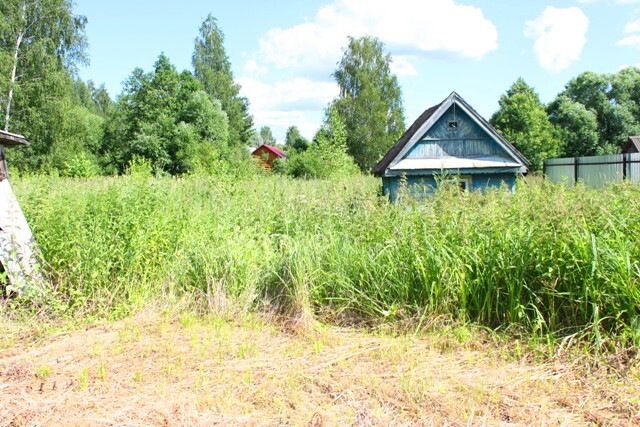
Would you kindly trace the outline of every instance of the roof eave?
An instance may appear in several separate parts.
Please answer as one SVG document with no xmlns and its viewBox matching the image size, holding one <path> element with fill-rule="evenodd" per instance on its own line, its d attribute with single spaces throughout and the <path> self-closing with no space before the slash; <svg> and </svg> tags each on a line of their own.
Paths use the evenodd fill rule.
<svg viewBox="0 0 640 427">
<path fill-rule="evenodd" d="M 497 167 L 478 168 L 457 168 L 435 169 L 425 169 L 403 170 L 386 170 L 384 174 L 378 176 L 388 178 L 405 176 L 427 176 L 443 174 L 458 175 L 471 175 L 482 174 L 505 173 L 517 173 L 522 174 L 521 167 Z"/>
<path fill-rule="evenodd" d="M 0 145 L 8 146 L 12 146 L 29 145 L 29 143 L 24 137 L 24 136 L 0 130 Z"/>
</svg>

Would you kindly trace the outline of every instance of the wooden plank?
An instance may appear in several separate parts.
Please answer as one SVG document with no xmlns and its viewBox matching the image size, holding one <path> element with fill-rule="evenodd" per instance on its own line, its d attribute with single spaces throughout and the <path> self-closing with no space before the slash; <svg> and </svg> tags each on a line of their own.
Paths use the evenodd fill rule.
<svg viewBox="0 0 640 427">
<path fill-rule="evenodd" d="M 0 183 L 0 260 L 5 268 L 9 283 L 8 290 L 31 296 L 42 293 L 46 287 L 46 281 L 42 273 L 42 265 L 38 256 L 39 252 L 30 228 L 18 203 L 8 180 L 4 179 Z"/>
</svg>

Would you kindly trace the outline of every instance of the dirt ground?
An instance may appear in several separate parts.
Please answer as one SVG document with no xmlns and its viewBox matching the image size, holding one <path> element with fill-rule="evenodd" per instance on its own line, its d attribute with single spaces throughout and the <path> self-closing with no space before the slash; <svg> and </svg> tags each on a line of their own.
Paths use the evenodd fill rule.
<svg viewBox="0 0 640 427">
<path fill-rule="evenodd" d="M 53 330 L 50 326 L 0 321 L 0 426 L 199 426 L 223 425 L 264 426 L 375 426 L 608 425 L 640 425 L 640 370 L 637 361 L 618 366 L 603 360 L 595 364 L 592 357 L 578 352 L 551 357 L 536 357 L 536 352 L 517 342 L 491 340 L 478 332 L 464 328 L 445 332 L 404 335 L 319 326 L 301 333 L 255 317 L 240 321 L 189 315 L 160 315 L 147 313 L 122 321 Z"/>
</svg>

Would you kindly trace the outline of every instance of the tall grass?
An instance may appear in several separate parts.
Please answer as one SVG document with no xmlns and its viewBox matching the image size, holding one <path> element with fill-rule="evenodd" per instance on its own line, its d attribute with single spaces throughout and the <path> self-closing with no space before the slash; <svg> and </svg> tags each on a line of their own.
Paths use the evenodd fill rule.
<svg viewBox="0 0 640 427">
<path fill-rule="evenodd" d="M 280 177 L 261 177 L 244 181 L 221 177 L 154 178 L 138 172 L 126 176 L 81 181 L 48 177 L 22 178 L 13 184 L 44 255 L 54 272 L 63 307 L 69 313 L 92 311 L 114 315 L 128 313 L 156 298 L 200 294 L 245 311 L 268 304 L 291 316 L 320 314 L 324 317 L 371 321 L 423 314 L 476 322 L 492 327 L 515 324 L 532 332 L 608 331 L 640 341 L 640 186 L 618 185 L 602 190 L 568 189 L 539 181 L 519 185 L 515 193 L 496 189 L 483 194 L 441 190 L 432 199 L 391 204 L 378 195 L 379 181 L 363 177 L 346 182 L 293 180 Z"/>
</svg>

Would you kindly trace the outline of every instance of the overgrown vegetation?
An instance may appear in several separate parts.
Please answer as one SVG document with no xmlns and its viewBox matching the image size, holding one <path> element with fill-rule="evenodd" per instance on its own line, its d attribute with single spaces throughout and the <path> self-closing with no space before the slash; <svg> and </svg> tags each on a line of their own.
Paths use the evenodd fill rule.
<svg viewBox="0 0 640 427">
<path fill-rule="evenodd" d="M 530 334 L 583 335 L 601 344 L 608 333 L 628 344 L 640 344 L 640 244 L 634 236 L 640 228 L 640 187 L 620 184 L 599 192 L 582 188 L 566 189 L 544 182 L 520 183 L 515 194 L 502 190 L 468 194 L 453 189 L 439 191 L 434 197 L 420 203 L 407 200 L 392 205 L 378 195 L 378 181 L 362 177 L 351 181 L 304 181 L 272 176 L 243 181 L 215 177 L 155 178 L 139 164 L 127 176 L 79 181 L 52 177 L 23 178 L 13 184 L 43 252 L 56 275 L 58 310 L 72 316 L 90 313 L 115 317 L 134 311 L 155 299 L 194 295 L 230 310 L 248 311 L 270 307 L 291 318 L 310 319 L 317 315 L 326 321 L 374 323 L 401 319 L 443 317 L 464 322 L 471 321 L 494 328 L 515 327 Z"/>
</svg>

